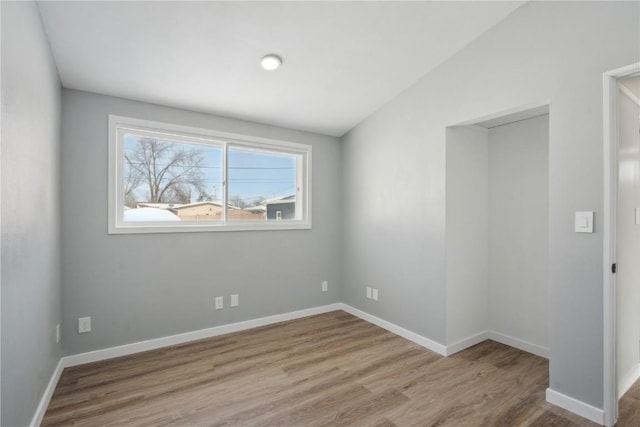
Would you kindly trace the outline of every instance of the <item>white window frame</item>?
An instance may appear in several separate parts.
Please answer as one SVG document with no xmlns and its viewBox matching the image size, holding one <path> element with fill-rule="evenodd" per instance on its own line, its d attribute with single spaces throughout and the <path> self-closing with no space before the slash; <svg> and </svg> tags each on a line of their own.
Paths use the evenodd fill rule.
<svg viewBox="0 0 640 427">
<path fill-rule="evenodd" d="M 108 234 L 170 233 L 183 232 L 240 231 L 311 229 L 311 181 L 312 147 L 309 145 L 279 140 L 224 132 L 113 115 L 109 115 L 108 202 Z M 228 150 L 235 148 L 271 151 L 295 155 L 297 159 L 296 168 L 297 177 L 296 204 L 301 210 L 297 219 L 284 221 L 249 221 L 245 220 L 227 221 L 225 208 L 221 221 L 204 224 L 196 221 L 166 222 L 138 221 L 125 222 L 123 218 L 124 208 L 123 186 L 124 156 L 123 135 L 127 130 L 135 132 L 153 133 L 167 137 L 172 137 L 188 142 L 223 148 L 223 195 L 222 206 L 226 207 L 228 199 L 227 170 L 227 160 Z"/>
</svg>

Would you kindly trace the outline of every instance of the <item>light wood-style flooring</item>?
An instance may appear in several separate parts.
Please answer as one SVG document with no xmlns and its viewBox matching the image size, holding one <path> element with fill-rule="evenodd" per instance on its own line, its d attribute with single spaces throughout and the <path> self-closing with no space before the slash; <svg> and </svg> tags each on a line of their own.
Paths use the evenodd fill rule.
<svg viewBox="0 0 640 427">
<path fill-rule="evenodd" d="M 494 342 L 488 341 L 446 358 L 342 311 L 328 313 L 171 347 L 65 369 L 61 377 L 43 421 L 44 426 L 339 426 L 591 426 L 595 424 L 545 402 L 545 390 L 548 385 L 548 360 Z M 637 414 L 640 389 L 633 402 L 621 404 L 621 412 Z"/>
<path fill-rule="evenodd" d="M 619 419 L 616 425 L 618 427 L 640 427 L 640 379 L 634 383 L 634 384 L 619 401 Z"/>
</svg>

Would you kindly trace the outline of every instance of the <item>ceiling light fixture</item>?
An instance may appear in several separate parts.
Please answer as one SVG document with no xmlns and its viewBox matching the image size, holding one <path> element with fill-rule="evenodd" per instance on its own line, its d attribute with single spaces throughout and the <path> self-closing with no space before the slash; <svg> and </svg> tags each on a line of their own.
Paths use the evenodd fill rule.
<svg viewBox="0 0 640 427">
<path fill-rule="evenodd" d="M 269 55 L 264 56 L 261 61 L 261 63 L 262 67 L 266 70 L 272 71 L 278 69 L 282 64 L 282 59 L 278 56 L 273 54 L 269 54 Z"/>
</svg>

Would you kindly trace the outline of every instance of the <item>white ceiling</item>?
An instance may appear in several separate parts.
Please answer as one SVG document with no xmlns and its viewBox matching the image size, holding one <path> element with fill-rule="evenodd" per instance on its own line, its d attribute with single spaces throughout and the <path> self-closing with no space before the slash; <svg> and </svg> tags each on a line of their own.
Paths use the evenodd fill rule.
<svg viewBox="0 0 640 427">
<path fill-rule="evenodd" d="M 110 95 L 336 136 L 341 136 L 395 96 L 520 6 L 524 2 L 396 2 L 60 2 L 39 2 L 40 10 L 64 87 Z M 274 72 L 263 71 L 258 60 L 267 53 L 276 53 L 284 59 L 283 68 Z"/>
</svg>

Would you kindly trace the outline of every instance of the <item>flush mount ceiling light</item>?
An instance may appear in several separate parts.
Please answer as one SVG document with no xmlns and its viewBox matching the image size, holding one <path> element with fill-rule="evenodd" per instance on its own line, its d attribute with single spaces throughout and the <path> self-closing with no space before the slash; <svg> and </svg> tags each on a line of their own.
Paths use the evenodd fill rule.
<svg viewBox="0 0 640 427">
<path fill-rule="evenodd" d="M 282 64 L 282 59 L 278 56 L 273 54 L 269 54 L 269 55 L 264 56 L 261 61 L 261 63 L 262 67 L 266 70 L 272 71 L 278 69 Z"/>
</svg>

